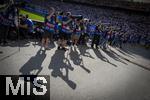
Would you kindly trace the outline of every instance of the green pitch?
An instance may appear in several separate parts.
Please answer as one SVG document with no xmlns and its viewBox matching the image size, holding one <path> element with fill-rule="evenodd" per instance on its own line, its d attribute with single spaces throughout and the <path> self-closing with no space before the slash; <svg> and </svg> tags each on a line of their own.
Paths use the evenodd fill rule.
<svg viewBox="0 0 150 100">
<path fill-rule="evenodd" d="M 33 20 L 34 21 L 44 22 L 44 17 L 34 13 L 24 10 L 21 9 L 19 12 L 19 14 L 23 14 L 24 15 L 28 14 L 29 18 Z"/>
</svg>

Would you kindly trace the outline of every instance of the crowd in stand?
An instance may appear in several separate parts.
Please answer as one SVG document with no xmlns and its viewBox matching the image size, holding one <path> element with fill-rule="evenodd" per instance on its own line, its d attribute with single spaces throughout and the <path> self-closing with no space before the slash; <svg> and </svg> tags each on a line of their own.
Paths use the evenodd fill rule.
<svg viewBox="0 0 150 100">
<path fill-rule="evenodd" d="M 96 8 L 87 6 L 77 5 L 70 4 L 61 2 L 53 2 L 51 1 L 41 5 L 36 2 L 37 6 L 38 5 L 44 6 L 43 5 L 54 7 L 49 10 L 49 13 L 45 16 L 45 20 L 44 24 L 34 26 L 32 21 L 27 17 L 29 16 L 20 15 L 20 19 L 18 27 L 19 27 L 19 32 L 22 40 L 23 39 L 28 38 L 29 35 L 31 38 L 36 37 L 40 38 L 42 42 L 42 47 L 46 48 L 44 49 L 49 49 L 48 46 L 49 41 L 52 42 L 56 40 L 57 42 L 58 40 L 58 49 L 67 50 L 66 46 L 71 45 L 77 46 L 78 45 L 84 45 L 90 41 L 91 39 L 91 48 L 99 48 L 99 47 L 103 49 L 107 48 L 108 46 L 109 45 L 122 48 L 122 44 L 129 43 L 133 44 L 137 44 L 144 43 L 144 45 L 149 46 L 150 44 L 150 23 L 147 22 L 150 18 L 149 16 L 140 15 L 132 14 L 128 14 L 124 12 L 117 11 L 108 9 Z M 1 26 L 3 26 L 2 23 Z"/>
<path fill-rule="evenodd" d="M 33 5 L 33 7 L 30 3 L 30 5 L 25 5 L 25 7 L 23 7 L 24 9 L 29 11 L 32 12 L 37 13 L 43 15 L 47 14 L 48 13 L 46 8 L 45 10 L 43 7 L 39 6 L 35 5 L 37 6 Z M 35 8 L 36 8 L 36 9 L 35 10 Z"/>
</svg>

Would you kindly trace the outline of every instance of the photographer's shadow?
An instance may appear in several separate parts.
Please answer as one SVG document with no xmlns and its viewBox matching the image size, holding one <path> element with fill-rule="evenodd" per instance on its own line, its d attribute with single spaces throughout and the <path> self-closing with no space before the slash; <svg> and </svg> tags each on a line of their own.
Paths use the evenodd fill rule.
<svg viewBox="0 0 150 100">
<path fill-rule="evenodd" d="M 115 67 L 117 67 L 117 65 L 113 63 L 101 53 L 101 51 L 97 49 L 93 49 L 94 52 L 97 57 L 103 61 L 108 63 Z"/>
<path fill-rule="evenodd" d="M 70 86 L 72 89 L 76 89 L 76 83 L 75 83 L 71 80 L 69 78 L 69 70 L 73 71 L 74 69 L 71 65 L 69 60 L 65 57 L 65 51 L 60 50 L 56 50 L 54 55 L 52 56 L 51 61 L 49 67 L 49 69 L 52 69 L 52 71 L 51 75 L 56 78 L 57 77 L 59 77 L 67 83 L 69 87 Z"/>
<path fill-rule="evenodd" d="M 45 50 L 42 50 L 40 49 L 35 56 L 31 57 L 21 68 L 19 71 L 23 74 L 21 75 L 37 75 L 41 72 L 42 68 L 41 64 L 42 66 L 42 63 L 46 57 Z"/>
<path fill-rule="evenodd" d="M 76 47 L 75 46 L 73 50 L 73 47 L 71 47 L 70 50 L 70 58 L 73 62 L 75 65 L 79 66 L 88 73 L 92 72 L 87 68 L 85 67 L 82 57 L 84 55 L 80 54 L 78 53 L 80 52 L 78 52 Z M 80 50 L 79 49 L 79 51 L 80 51 Z"/>
</svg>

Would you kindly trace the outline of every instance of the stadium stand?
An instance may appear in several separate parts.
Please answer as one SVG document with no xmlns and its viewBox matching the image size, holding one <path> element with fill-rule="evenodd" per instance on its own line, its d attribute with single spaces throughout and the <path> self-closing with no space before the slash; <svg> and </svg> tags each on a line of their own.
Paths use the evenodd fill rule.
<svg viewBox="0 0 150 100">
<path fill-rule="evenodd" d="M 85 18 L 89 19 L 93 22 L 92 23 L 96 25 L 100 23 L 105 25 L 106 23 L 106 26 L 112 26 L 116 28 L 119 28 L 121 32 L 131 34 L 140 34 L 144 36 L 148 34 L 149 36 L 150 34 L 150 15 L 149 17 L 148 13 L 139 13 L 131 11 L 121 10 L 111 9 L 109 8 L 89 6 L 81 4 L 72 3 L 64 2 L 49 0 L 30 0 L 30 3 L 27 4 L 35 4 L 33 5 L 24 6 L 26 7 L 24 9 L 41 14 L 44 16 L 47 12 L 49 7 L 53 7 L 55 8 L 57 12 L 62 11 L 67 12 L 71 12 L 73 16 L 74 15 L 81 15 Z M 85 0 L 80 0 L 84 3 Z M 88 2 L 92 1 L 93 0 L 89 0 Z M 27 1 L 29 0 L 24 0 Z M 111 1 L 110 4 L 111 6 Z M 107 0 L 106 1 L 107 3 Z"/>
<path fill-rule="evenodd" d="M 103 6 L 108 7 L 121 8 L 131 10 L 139 11 L 150 12 L 150 8 L 149 4 L 150 6 L 150 1 L 146 0 L 148 1 L 144 0 L 141 1 L 137 0 L 132 1 L 134 0 L 64 0 L 62 1 L 69 2 L 81 3 L 95 6 Z"/>
</svg>

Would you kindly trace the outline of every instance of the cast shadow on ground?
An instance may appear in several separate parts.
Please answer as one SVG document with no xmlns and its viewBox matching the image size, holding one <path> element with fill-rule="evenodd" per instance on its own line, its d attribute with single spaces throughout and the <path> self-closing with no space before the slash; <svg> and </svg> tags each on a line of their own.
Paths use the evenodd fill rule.
<svg viewBox="0 0 150 100">
<path fill-rule="evenodd" d="M 125 52 L 119 48 L 115 50 L 117 50 L 117 51 L 124 55 L 133 59 L 136 59 L 132 56 L 134 55 L 132 55 L 127 52 Z"/>
<path fill-rule="evenodd" d="M 46 56 L 45 52 L 47 51 L 43 50 L 40 49 L 36 54 L 36 55 L 32 57 L 23 65 L 19 71 L 23 74 L 21 75 L 37 75 L 41 72 L 42 68 L 41 64 L 42 66 L 42 63 L 46 57 Z"/>
<path fill-rule="evenodd" d="M 70 55 L 70 58 L 73 62 L 75 65 L 80 66 L 81 68 L 84 69 L 87 73 L 90 73 L 91 71 L 85 67 L 84 62 L 83 62 L 82 55 L 81 54 L 79 54 L 79 52 L 77 51 L 77 48 L 75 46 L 73 50 L 73 47 L 70 48 L 70 52 L 69 55 Z M 81 51 L 81 50 L 78 50 Z M 85 48 L 84 48 L 85 49 Z M 83 49 L 82 50 L 83 50 Z M 86 50 L 85 51 L 86 51 Z"/>
<path fill-rule="evenodd" d="M 109 51 L 111 52 L 119 57 L 124 60 L 135 65 L 137 65 L 137 66 L 149 71 L 150 71 L 150 68 L 145 66 L 141 64 L 131 60 L 124 57 L 118 54 L 112 50 Z"/>
<path fill-rule="evenodd" d="M 1 44 L 0 46 L 5 47 L 9 46 L 10 47 L 21 47 L 19 48 L 24 47 L 28 47 L 29 46 L 31 41 L 27 40 L 18 40 L 14 41 L 9 41 L 9 42 L 5 44 Z"/>
<path fill-rule="evenodd" d="M 131 55 L 135 54 L 143 57 L 143 58 L 150 59 L 150 52 L 149 54 L 150 50 L 150 49 L 146 49 L 143 47 L 139 45 L 135 46 L 133 46 L 129 45 L 128 47 L 124 48 L 121 49 L 121 51 L 125 52 Z"/>
<path fill-rule="evenodd" d="M 127 63 L 123 61 L 121 56 L 109 49 L 110 50 L 103 49 L 104 52 L 110 57 L 116 61 L 120 62 L 126 65 L 129 65 Z"/>
<path fill-rule="evenodd" d="M 118 66 L 108 60 L 106 57 L 101 54 L 100 50 L 96 49 L 93 49 L 94 52 L 97 57 L 103 61 L 108 63 L 114 66 L 115 67 L 116 67 Z"/>
<path fill-rule="evenodd" d="M 54 54 L 51 59 L 51 61 L 49 65 L 49 69 L 52 69 L 52 71 L 51 75 L 56 78 L 57 77 L 59 77 L 67 83 L 67 85 L 73 89 L 76 89 L 76 83 L 69 79 L 69 71 L 73 71 L 74 69 L 71 65 L 69 60 L 67 60 L 69 59 L 65 57 L 65 51 L 60 50 L 56 50 Z M 63 71 L 63 70 L 65 70 L 65 75 Z"/>
<path fill-rule="evenodd" d="M 92 59 L 94 59 L 94 57 L 87 51 L 91 49 L 91 48 L 86 45 L 82 45 L 80 46 L 79 44 L 78 48 L 80 52 L 80 55 L 83 56 L 88 57 Z"/>
</svg>

